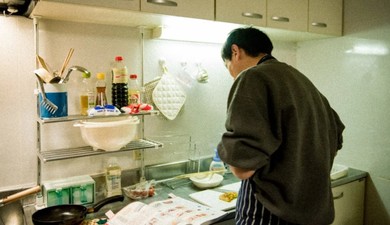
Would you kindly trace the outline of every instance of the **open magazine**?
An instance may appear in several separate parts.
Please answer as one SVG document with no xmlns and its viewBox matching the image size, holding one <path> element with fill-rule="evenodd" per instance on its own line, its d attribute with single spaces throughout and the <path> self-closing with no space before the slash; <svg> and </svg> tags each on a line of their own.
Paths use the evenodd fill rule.
<svg viewBox="0 0 390 225">
<path fill-rule="evenodd" d="M 179 197 L 175 197 L 166 200 L 158 201 L 147 204 L 140 202 L 133 202 L 129 204 L 122 209 L 111 218 L 109 220 L 108 225 L 207 225 L 212 223 L 223 217 L 226 213 L 226 212 L 207 207 L 202 205 Z"/>
</svg>

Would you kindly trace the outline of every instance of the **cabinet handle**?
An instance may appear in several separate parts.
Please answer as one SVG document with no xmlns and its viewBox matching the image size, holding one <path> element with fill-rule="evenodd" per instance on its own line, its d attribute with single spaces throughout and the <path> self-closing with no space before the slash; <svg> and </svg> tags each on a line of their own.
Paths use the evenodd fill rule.
<svg viewBox="0 0 390 225">
<path fill-rule="evenodd" d="M 176 7 L 178 6 L 177 2 L 169 0 L 147 0 L 147 3 L 149 3 L 165 6 Z"/>
<path fill-rule="evenodd" d="M 257 13 L 243 12 L 241 15 L 244 17 L 259 19 L 262 19 L 263 17 L 262 15 Z"/>
<path fill-rule="evenodd" d="M 274 16 L 270 18 L 272 19 L 272 20 L 280 22 L 289 22 L 289 18 L 285 17 Z"/>
<path fill-rule="evenodd" d="M 315 27 L 326 28 L 327 26 L 327 24 L 325 23 L 318 22 L 314 22 L 310 24 Z"/>
<path fill-rule="evenodd" d="M 341 199 L 343 197 L 343 193 L 342 191 L 339 195 L 335 196 L 333 196 L 333 200 Z"/>
</svg>

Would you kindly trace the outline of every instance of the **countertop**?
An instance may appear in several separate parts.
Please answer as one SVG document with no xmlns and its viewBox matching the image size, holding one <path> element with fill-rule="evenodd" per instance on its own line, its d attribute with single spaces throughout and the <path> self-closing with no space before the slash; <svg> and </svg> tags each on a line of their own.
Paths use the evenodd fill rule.
<svg viewBox="0 0 390 225">
<path fill-rule="evenodd" d="M 166 182 L 161 182 L 156 185 L 155 189 L 156 195 L 139 201 L 141 201 L 147 204 L 156 201 L 163 200 L 169 198 L 169 194 L 173 194 L 177 196 L 188 200 L 192 200 L 188 195 L 203 190 L 194 186 L 190 181 L 186 182 L 183 179 L 183 184 L 177 187 L 172 188 L 167 185 Z M 368 173 L 357 169 L 349 168 L 346 176 L 333 181 L 332 182 L 332 187 L 335 187 L 361 179 L 365 178 Z M 115 213 L 125 206 L 134 201 L 134 200 L 125 197 L 125 201 L 121 202 L 112 203 L 103 207 L 99 212 L 93 213 L 87 215 L 87 219 L 98 218 L 105 217 L 105 213 L 109 210 L 113 211 Z M 27 225 L 32 224 L 31 216 L 35 210 L 35 206 L 26 206 L 25 211 Z M 240 181 L 231 174 L 225 174 L 223 182 L 222 181 L 221 186 L 233 183 Z M 234 219 L 235 209 L 228 211 L 227 215 L 220 221 L 230 220 Z M 214 188 L 218 190 L 218 187 Z"/>
</svg>

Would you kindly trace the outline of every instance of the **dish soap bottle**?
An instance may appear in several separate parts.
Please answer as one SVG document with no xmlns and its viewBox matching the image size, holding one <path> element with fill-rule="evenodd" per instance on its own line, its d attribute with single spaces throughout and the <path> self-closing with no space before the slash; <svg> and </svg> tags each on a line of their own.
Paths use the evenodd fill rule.
<svg viewBox="0 0 390 225">
<path fill-rule="evenodd" d="M 107 165 L 105 169 L 106 189 L 107 197 L 108 197 L 116 195 L 120 195 L 122 194 L 121 187 L 121 168 L 118 164 L 117 159 L 113 157 L 112 157 L 108 159 Z"/>
<path fill-rule="evenodd" d="M 100 106 L 104 106 L 107 105 L 106 90 L 105 74 L 103 73 L 97 73 L 97 79 L 98 79 L 96 83 L 96 100 L 95 104 Z"/>
<path fill-rule="evenodd" d="M 128 106 L 128 84 L 127 77 L 128 71 L 126 66 L 123 62 L 123 60 L 122 56 L 119 56 L 115 57 L 115 65 L 112 69 L 112 104 L 119 109 L 120 109 L 124 106 Z"/>
<path fill-rule="evenodd" d="M 214 149 L 214 154 L 212 162 L 211 162 L 209 170 L 212 171 L 222 171 L 217 173 L 224 175 L 225 173 L 225 165 L 220 158 L 218 154 L 218 153 L 217 149 Z"/>
<path fill-rule="evenodd" d="M 141 89 L 138 82 L 136 74 L 131 74 L 130 77 L 128 89 L 128 104 L 140 104 L 141 102 Z"/>
<path fill-rule="evenodd" d="M 80 114 L 83 115 L 88 115 L 88 110 L 89 108 L 93 108 L 95 105 L 94 98 L 94 94 L 92 90 L 89 82 L 90 74 L 88 73 L 83 73 L 82 76 L 83 77 L 82 82 L 82 88 L 80 96 L 80 105 L 81 109 Z"/>
</svg>

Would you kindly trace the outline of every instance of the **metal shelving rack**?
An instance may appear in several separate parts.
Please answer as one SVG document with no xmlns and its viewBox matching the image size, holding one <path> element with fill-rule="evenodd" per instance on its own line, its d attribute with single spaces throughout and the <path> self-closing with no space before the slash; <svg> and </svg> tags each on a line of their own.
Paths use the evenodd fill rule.
<svg viewBox="0 0 390 225">
<path fill-rule="evenodd" d="M 51 162 L 68 159 L 92 156 L 139 150 L 141 157 L 140 162 L 141 160 L 141 180 L 146 178 L 145 177 L 144 149 L 156 149 L 164 147 L 162 143 L 147 139 L 144 138 L 144 115 L 158 115 L 160 111 L 152 111 L 135 114 L 131 114 L 131 116 L 139 116 L 141 121 L 140 125 L 141 127 L 139 135 L 142 138 L 132 141 L 120 150 L 116 151 L 93 150 L 93 148 L 89 146 L 75 148 L 53 149 L 42 151 L 41 130 L 45 124 L 50 124 L 83 120 L 91 120 L 101 118 L 105 118 L 123 116 L 129 116 L 129 114 L 123 114 L 116 116 L 94 116 L 70 115 L 66 117 L 54 118 L 39 118 L 39 106 L 36 111 L 38 116 L 37 121 L 37 183 L 39 186 L 42 182 L 42 178 L 41 174 L 42 170 L 42 163 Z M 39 22 L 38 24 L 39 17 L 34 17 L 34 38 L 36 55 L 39 55 Z M 142 74 L 143 74 L 144 60 L 143 62 L 144 52 L 144 27 L 140 27 L 141 42 L 142 66 Z M 36 68 L 40 67 L 39 66 L 37 61 Z M 142 85 L 143 83 L 143 76 L 142 77 Z"/>
</svg>

